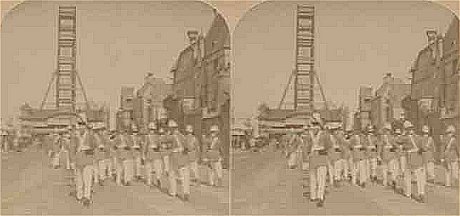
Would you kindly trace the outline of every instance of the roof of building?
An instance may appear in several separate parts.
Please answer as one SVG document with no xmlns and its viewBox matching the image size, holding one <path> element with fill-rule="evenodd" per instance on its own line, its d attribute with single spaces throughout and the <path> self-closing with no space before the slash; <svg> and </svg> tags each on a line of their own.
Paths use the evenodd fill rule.
<svg viewBox="0 0 460 216">
<path fill-rule="evenodd" d="M 294 110 L 288 109 L 268 109 L 264 114 L 263 112 L 259 118 L 262 120 L 283 120 L 287 118 L 289 114 L 294 112 Z"/>
<path fill-rule="evenodd" d="M 41 120 L 49 118 L 52 115 L 58 111 L 54 109 L 46 109 L 40 110 L 42 109 L 36 109 L 32 108 L 28 110 L 30 111 L 23 114 L 25 114 L 26 115 L 21 115 L 20 114 L 19 119 L 24 120 Z"/>
<path fill-rule="evenodd" d="M 207 55 L 211 53 L 215 50 L 219 50 L 223 48 L 230 48 L 230 38 L 229 29 L 227 24 L 223 16 L 215 11 L 215 17 L 204 39 L 205 43 L 205 55 Z M 217 45 L 217 47 L 213 47 L 213 43 Z"/>
</svg>

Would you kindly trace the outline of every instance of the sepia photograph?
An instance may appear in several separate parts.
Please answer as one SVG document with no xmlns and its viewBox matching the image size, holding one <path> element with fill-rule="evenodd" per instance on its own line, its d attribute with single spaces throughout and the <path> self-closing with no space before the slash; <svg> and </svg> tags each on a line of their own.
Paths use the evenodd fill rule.
<svg viewBox="0 0 460 216">
<path fill-rule="evenodd" d="M 232 77 L 232 114 L 231 213 L 235 215 L 453 215 L 459 214 L 458 179 L 459 89 L 458 42 L 459 38 L 458 17 L 451 11 L 440 4 L 426 1 L 268 1 L 259 4 L 247 11 L 240 19 L 232 35 L 234 70 Z"/>
<path fill-rule="evenodd" d="M 229 215 L 230 85 L 230 32 L 224 17 L 214 8 L 201 1 L 34 1 L 16 2 L 2 1 L 1 56 L 1 215 Z"/>
<path fill-rule="evenodd" d="M 0 0 L 1 12 L 0 41 L 0 155 L 1 215 L 459 215 L 460 102 L 459 29 L 459 2 L 418 0 L 394 1 L 240 0 Z"/>
</svg>

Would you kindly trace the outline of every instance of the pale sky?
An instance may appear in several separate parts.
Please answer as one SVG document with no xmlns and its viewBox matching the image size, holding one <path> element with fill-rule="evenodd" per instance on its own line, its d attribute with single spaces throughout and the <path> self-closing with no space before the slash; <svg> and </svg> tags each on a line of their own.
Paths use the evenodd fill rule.
<svg viewBox="0 0 460 216">
<path fill-rule="evenodd" d="M 344 103 L 352 108 L 356 107 L 358 100 L 356 95 L 360 85 L 371 85 L 375 88 L 379 86 L 385 73 L 392 72 L 396 77 L 409 78 L 409 70 L 418 53 L 427 43 L 426 30 L 435 29 L 444 34 L 453 17 L 451 11 L 437 4 L 428 2 L 382 2 L 309 2 L 316 7 L 315 31 L 316 37 L 315 47 L 316 59 L 316 67 L 328 100 Z M 241 19 L 237 25 L 233 34 L 234 69 L 233 80 L 233 100 L 236 117 L 246 117 L 252 115 L 260 102 L 266 102 L 273 107 L 277 107 L 290 74 L 294 67 L 295 25 L 295 19 L 294 15 L 296 2 L 265 2 L 256 6 Z"/>
<path fill-rule="evenodd" d="M 142 86 L 144 75 L 151 70 L 157 77 L 167 77 L 180 51 L 184 49 L 188 43 L 186 31 L 190 29 L 202 30 L 205 34 L 213 19 L 212 8 L 205 3 L 197 2 L 126 2 L 77 2 L 77 33 L 78 47 L 77 68 L 83 80 L 88 97 L 92 100 L 109 103 L 113 112 L 119 105 L 120 89 L 123 84 L 138 88 Z M 57 31 L 56 30 L 58 2 L 29 2 L 21 4 L 6 15 L 2 21 L 1 38 L 1 79 L 2 117 L 16 115 L 21 104 L 28 102 L 34 107 L 38 107 L 44 95 L 52 73 L 56 68 Z"/>
</svg>

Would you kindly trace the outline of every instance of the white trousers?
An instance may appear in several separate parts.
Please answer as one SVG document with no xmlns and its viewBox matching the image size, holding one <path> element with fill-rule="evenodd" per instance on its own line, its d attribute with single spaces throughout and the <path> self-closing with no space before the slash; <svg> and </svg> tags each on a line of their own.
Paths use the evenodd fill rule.
<svg viewBox="0 0 460 216">
<path fill-rule="evenodd" d="M 123 175 L 124 171 L 123 166 L 123 161 L 119 159 L 117 159 L 116 168 L 116 181 L 117 185 L 121 186 L 122 184 Z"/>
<path fill-rule="evenodd" d="M 324 199 L 326 181 L 327 167 L 325 166 L 320 166 L 318 167 L 310 170 L 310 195 L 310 199 Z"/>
<path fill-rule="evenodd" d="M 169 175 L 170 190 L 170 194 L 173 196 L 177 195 L 177 182 L 178 178 L 181 181 L 183 189 L 183 193 L 186 194 L 190 194 L 190 169 L 188 165 L 186 166 L 181 167 L 177 170 L 170 170 Z"/>
<path fill-rule="evenodd" d="M 343 171 L 342 176 L 343 179 L 347 179 L 350 173 L 350 169 L 352 166 L 352 159 L 350 158 L 348 159 L 343 159 L 342 162 L 342 167 Z"/>
<path fill-rule="evenodd" d="M 111 171 L 110 160 L 104 159 L 102 159 L 97 162 L 94 167 L 95 175 L 95 182 L 96 184 L 99 183 L 99 180 L 104 180 L 106 179 L 109 174 L 109 176 L 111 175 Z"/>
<path fill-rule="evenodd" d="M 377 176 L 377 158 L 370 158 L 366 161 L 368 161 L 368 165 L 367 174 L 369 177 L 373 177 Z"/>
<path fill-rule="evenodd" d="M 123 161 L 123 179 L 125 184 L 128 183 L 130 183 L 132 181 L 134 173 L 134 160 L 132 159 L 127 159 Z"/>
<path fill-rule="evenodd" d="M 51 163 L 53 167 L 58 167 L 60 164 L 60 152 L 55 152 L 52 158 Z"/>
<path fill-rule="evenodd" d="M 291 168 L 295 166 L 298 161 L 297 158 L 297 152 L 294 152 L 290 153 L 288 160 L 288 164 L 289 168 Z"/>
<path fill-rule="evenodd" d="M 394 181 L 396 181 L 397 167 L 396 159 L 391 159 L 391 160 L 384 162 L 383 161 L 382 168 L 383 180 L 383 184 L 384 186 L 388 186 L 389 184 L 389 180 Z M 388 178 L 389 173 L 391 175 L 391 179 Z"/>
<path fill-rule="evenodd" d="M 136 177 L 140 177 L 142 174 L 142 168 L 141 157 L 136 157 L 134 160 L 134 174 Z"/>
<path fill-rule="evenodd" d="M 354 162 L 354 167 L 352 177 L 353 183 L 356 184 L 356 180 L 359 180 L 359 184 L 362 184 L 366 182 L 367 178 L 367 172 L 366 174 L 367 168 L 367 164 L 365 159 L 364 159 L 356 162 Z M 356 178 L 359 176 L 359 179 Z"/>
<path fill-rule="evenodd" d="M 89 199 L 91 199 L 91 193 L 92 185 L 93 173 L 94 173 L 92 165 L 88 165 L 81 169 L 77 169 L 76 172 L 77 176 L 76 177 L 76 183 L 77 199 L 82 199 L 83 197 Z"/>
<path fill-rule="evenodd" d="M 161 159 L 156 159 L 152 161 L 148 161 L 146 164 L 146 171 L 147 185 L 152 185 L 152 171 L 155 172 L 155 180 L 160 180 L 162 173 L 162 163 L 163 163 Z"/>
<path fill-rule="evenodd" d="M 423 195 L 425 194 L 426 182 L 426 171 L 424 167 L 423 166 L 418 168 L 415 171 L 417 183 L 417 191 L 418 195 Z"/>
<path fill-rule="evenodd" d="M 66 168 L 67 170 L 71 169 L 70 162 L 71 164 L 70 159 L 70 152 L 68 150 L 64 150 L 63 153 L 65 154 L 65 158 Z"/>
<path fill-rule="evenodd" d="M 404 192 L 405 196 L 410 197 L 412 193 L 411 192 L 412 184 L 412 175 L 411 170 L 406 167 L 403 172 L 403 174 Z"/>
<path fill-rule="evenodd" d="M 435 165 L 433 161 L 430 161 L 425 164 L 426 174 L 427 179 L 434 180 L 435 176 Z"/>
<path fill-rule="evenodd" d="M 164 170 L 167 174 L 168 173 L 170 169 L 169 162 L 169 156 L 167 155 L 165 156 L 163 156 L 163 160 Z"/>
<path fill-rule="evenodd" d="M 209 181 L 212 186 L 215 186 L 216 184 L 216 180 L 221 180 L 222 178 L 223 173 L 222 170 L 222 165 L 221 161 L 216 161 L 218 162 L 212 162 L 211 165 L 212 168 L 209 177 Z"/>
<path fill-rule="evenodd" d="M 191 171 L 193 174 L 194 178 L 198 181 L 200 181 L 200 172 L 199 168 L 198 161 L 194 161 L 190 163 L 190 167 Z"/>
<path fill-rule="evenodd" d="M 458 161 L 452 161 L 454 162 L 450 162 L 447 164 L 446 177 L 445 185 L 449 187 L 451 186 L 451 181 L 453 177 L 454 181 L 458 181 L 459 177 L 459 170 Z"/>
</svg>

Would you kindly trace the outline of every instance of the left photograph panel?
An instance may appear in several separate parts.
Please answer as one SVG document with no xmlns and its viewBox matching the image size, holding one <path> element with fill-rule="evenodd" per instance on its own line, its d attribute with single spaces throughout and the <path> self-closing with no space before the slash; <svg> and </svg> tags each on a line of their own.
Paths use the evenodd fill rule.
<svg viewBox="0 0 460 216">
<path fill-rule="evenodd" d="M 21 3 L 2 1 L 1 52 L 1 215 L 43 214 L 52 215 L 229 215 L 230 81 L 230 59 L 231 53 L 229 28 L 223 16 L 209 5 L 195 1 L 111 1 L 33 1 Z"/>
</svg>

